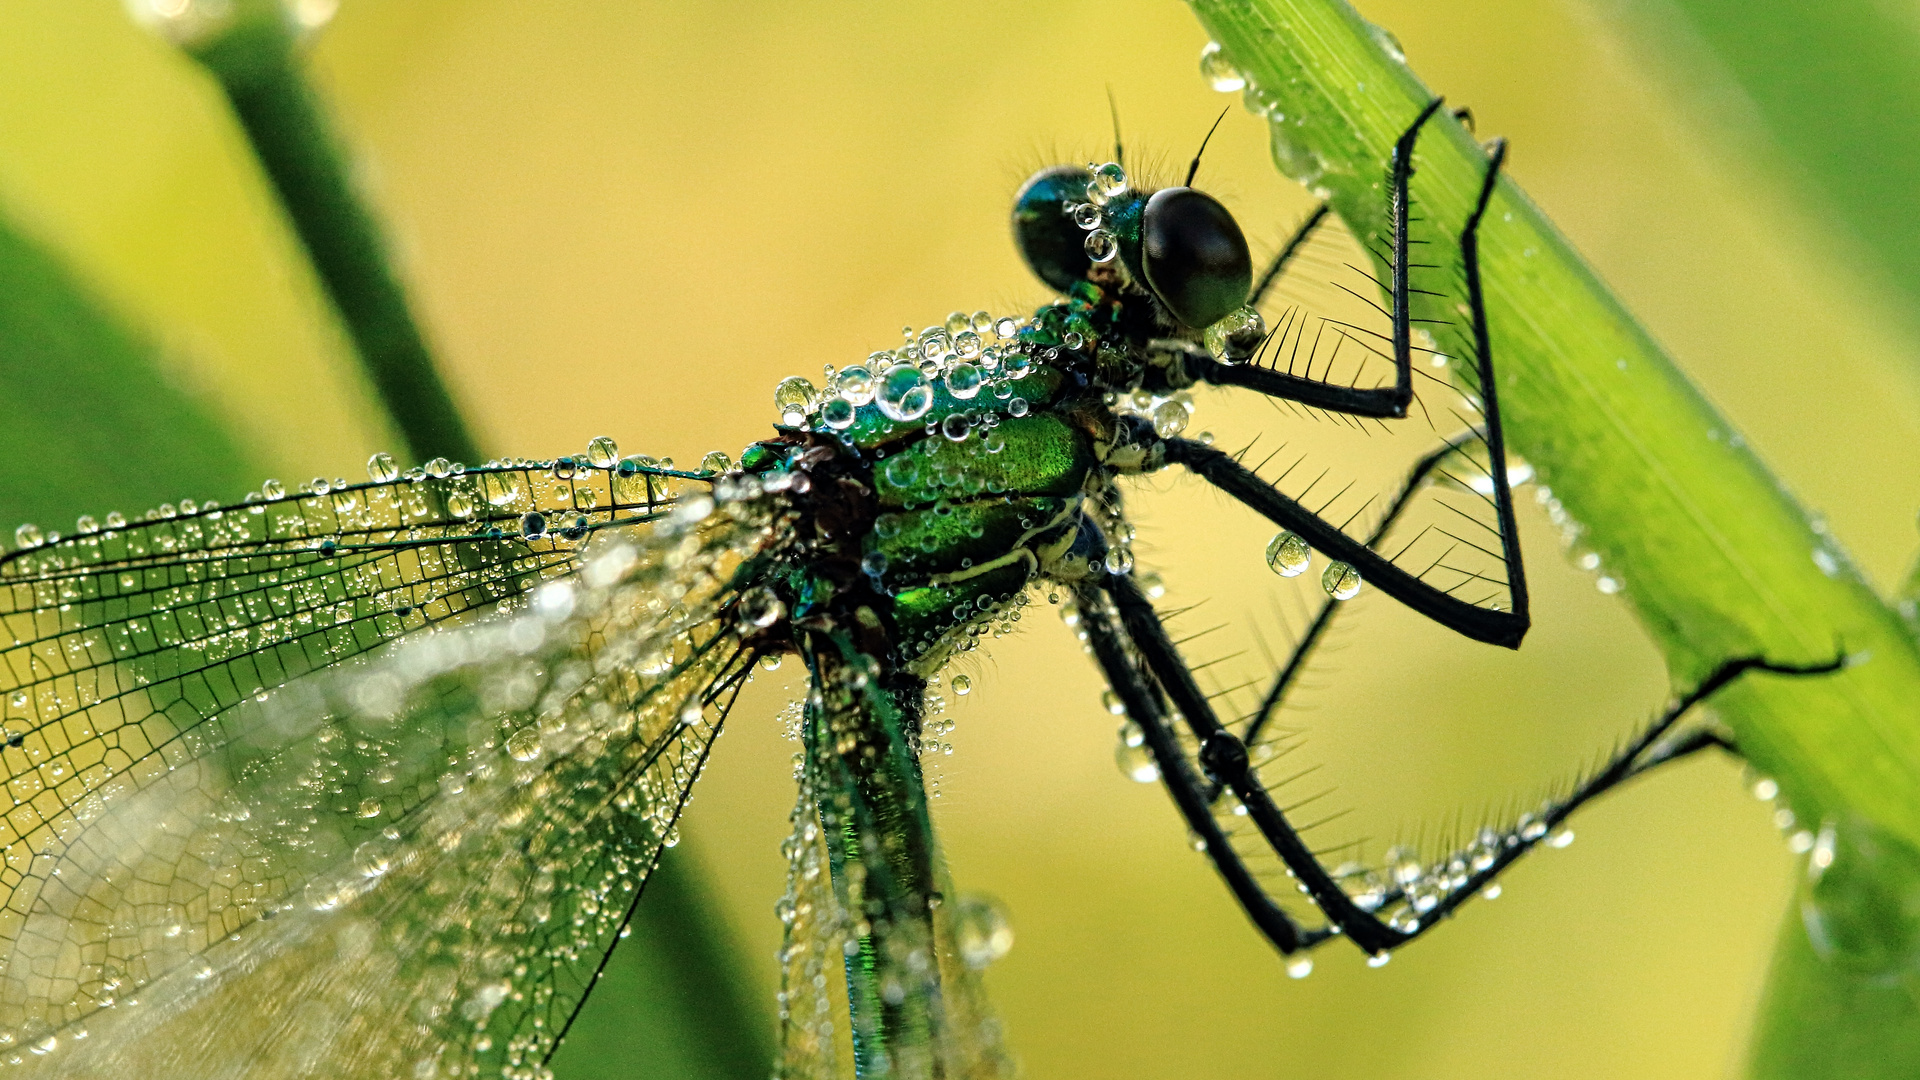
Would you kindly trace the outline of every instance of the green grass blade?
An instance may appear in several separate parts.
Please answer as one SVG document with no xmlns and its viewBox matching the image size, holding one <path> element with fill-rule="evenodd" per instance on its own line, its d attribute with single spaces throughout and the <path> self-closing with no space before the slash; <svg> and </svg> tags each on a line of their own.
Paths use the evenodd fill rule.
<svg viewBox="0 0 1920 1080">
<path fill-rule="evenodd" d="M 1890 842 L 1920 848 L 1920 734 L 1913 703 L 1920 700 L 1920 655 L 1895 614 L 1862 581 L 1832 538 L 1825 536 L 1510 179 L 1502 181 L 1482 234 L 1488 306 L 1501 377 L 1500 396 L 1512 446 L 1531 461 L 1567 515 L 1572 542 L 1597 555 L 1666 656 L 1677 683 L 1690 683 L 1723 658 L 1755 654 L 1800 663 L 1832 655 L 1838 643 L 1869 659 L 1839 675 L 1815 680 L 1750 679 L 1717 699 L 1718 710 L 1757 769 L 1779 780 L 1783 803 L 1804 823 L 1867 821 Z M 1193 0 L 1193 8 L 1234 67 L 1249 79 L 1248 101 L 1270 120 L 1275 160 L 1284 171 L 1323 190 L 1359 236 L 1377 235 L 1385 220 L 1382 181 L 1393 140 L 1432 95 L 1398 58 L 1398 48 L 1339 0 Z M 1414 197 L 1423 263 L 1458 264 L 1452 235 L 1478 189 L 1486 158 L 1465 129 L 1443 118 L 1422 137 Z M 1920 1009 L 1880 1017 L 1852 1046 L 1860 1056 L 1833 1073 L 1864 1077 L 1903 1075 L 1906 1062 L 1877 1052 L 1920 1029 Z M 1868 936 L 1882 942 L 1909 941 L 1917 914 L 1865 903 Z M 1762 1021 L 1770 1039 L 1821 1039 L 1815 1019 L 1769 1013 Z M 1786 968 L 1835 993 L 1844 975 L 1836 964 Z M 1435 334 L 1446 353 L 1467 354 L 1459 326 Z M 1460 321 L 1451 299 L 1415 314 Z M 1891 889 L 1907 883 L 1901 870 L 1877 879 Z"/>
<path fill-rule="evenodd" d="M 54 256 L 0 215 L 0 416 L 0 519 L 10 524 L 30 521 L 71 535 L 75 516 L 118 507 L 134 516 L 151 506 L 181 498 L 225 497 L 247 490 L 262 472 L 235 441 L 211 407 L 184 392 L 163 373 L 154 345 L 126 327 Z M 103 430 L 115 433 L 110 443 L 98 437 Z"/>
<path fill-rule="evenodd" d="M 1920 138 L 1911 119 L 1920 113 L 1920 84 L 1911 75 L 1920 68 L 1920 22 L 1910 8 L 1864 0 L 1836 0 L 1818 5 L 1741 3 L 1736 0 L 1596 0 L 1592 6 L 1628 32 L 1639 52 L 1665 62 L 1666 75 L 1711 111 L 1702 133 L 1740 135 L 1799 182 L 1797 193 L 1812 199 L 1815 214 L 1838 225 L 1857 252 L 1870 260 L 1869 277 L 1903 291 L 1908 311 L 1920 309 L 1920 203 L 1911 180 L 1920 173 Z"/>
</svg>

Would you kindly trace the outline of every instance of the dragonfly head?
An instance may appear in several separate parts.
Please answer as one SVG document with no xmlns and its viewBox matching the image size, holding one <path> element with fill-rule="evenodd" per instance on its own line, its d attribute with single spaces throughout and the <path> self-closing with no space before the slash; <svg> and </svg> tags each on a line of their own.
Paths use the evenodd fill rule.
<svg viewBox="0 0 1920 1080">
<path fill-rule="evenodd" d="M 1131 187 L 1121 166 L 1111 163 L 1092 168 L 1064 165 L 1044 169 L 1028 180 L 1016 197 L 1012 221 L 1016 243 L 1031 269 L 1050 286 L 1064 294 L 1118 260 L 1133 286 L 1153 299 L 1171 321 L 1197 331 L 1209 327 L 1246 303 L 1252 284 L 1252 259 L 1244 234 L 1228 210 L 1210 195 L 1185 185 L 1142 192 Z"/>
</svg>

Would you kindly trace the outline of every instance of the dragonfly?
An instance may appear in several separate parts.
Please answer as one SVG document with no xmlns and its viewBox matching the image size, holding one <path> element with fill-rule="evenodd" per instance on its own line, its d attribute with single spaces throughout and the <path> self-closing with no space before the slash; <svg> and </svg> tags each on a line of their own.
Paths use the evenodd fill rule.
<svg viewBox="0 0 1920 1080">
<path fill-rule="evenodd" d="M 920 756 L 941 731 L 929 688 L 947 664 L 1012 629 L 1038 596 L 1064 601 L 1132 741 L 1250 921 L 1292 963 L 1330 939 L 1348 937 L 1375 962 L 1441 923 L 1590 799 L 1661 764 L 1728 742 L 1678 725 L 1688 710 L 1744 674 L 1832 671 L 1747 657 L 1726 662 L 1569 792 L 1438 857 L 1331 865 L 1276 795 L 1287 739 L 1273 717 L 1342 604 L 1370 588 L 1475 641 L 1517 648 L 1530 619 L 1478 264 L 1478 234 L 1505 152 L 1492 147 L 1477 208 L 1458 227 L 1458 282 L 1415 260 L 1414 153 L 1437 100 L 1409 124 L 1386 168 L 1387 226 L 1353 296 L 1381 316 L 1383 331 L 1290 306 L 1269 325 L 1259 310 L 1270 289 L 1333 223 L 1316 212 L 1256 279 L 1248 241 L 1228 210 L 1192 182 L 1153 189 L 1114 162 L 1043 169 L 1016 196 L 1012 224 L 1021 255 L 1058 297 L 1026 316 L 958 315 L 814 383 L 781 381 L 775 436 L 687 471 L 596 438 L 577 456 L 411 466 L 375 454 L 365 482 L 268 483 L 236 504 L 171 503 L 135 519 L 83 517 L 66 537 L 22 525 L 0 567 L 0 741 L 12 803 L 0 827 L 0 1057 L 46 1075 L 541 1077 L 618 943 L 745 684 L 780 657 L 797 657 L 808 677 L 788 731 L 800 743 L 783 921 L 780 1076 L 999 1076 L 1013 1069 L 977 974 L 1003 945 L 992 917 L 954 891 L 935 837 Z M 1245 715 L 1223 717 L 1173 639 L 1133 550 L 1126 485 L 1176 466 L 1277 525 L 1268 564 L 1291 577 L 1324 560 L 1320 612 Z M 1383 427 L 1423 408 L 1416 373 L 1463 423 L 1416 462 L 1398 494 L 1337 517 L 1304 473 L 1276 476 L 1184 431 L 1193 387 L 1226 387 Z M 1461 296 L 1473 350 L 1451 383 L 1415 367 L 1415 296 Z"/>
</svg>

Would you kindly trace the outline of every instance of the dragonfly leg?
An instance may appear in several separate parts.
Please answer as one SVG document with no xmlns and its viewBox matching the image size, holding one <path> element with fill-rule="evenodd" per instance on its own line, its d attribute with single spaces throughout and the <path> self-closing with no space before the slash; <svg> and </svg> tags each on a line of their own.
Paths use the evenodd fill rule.
<svg viewBox="0 0 1920 1080">
<path fill-rule="evenodd" d="M 909 736 L 919 726 L 924 681 L 879 665 L 842 634 L 817 632 L 805 635 L 800 647 L 811 677 L 803 734 L 836 896 L 851 923 L 854 949 L 845 960 L 858 1077 L 936 1075 L 935 1044 L 941 1030 L 940 976 L 932 920 L 937 893 L 934 845 L 922 776 Z"/>
<path fill-rule="evenodd" d="M 1403 132 L 1395 145 L 1389 178 L 1390 253 L 1385 256 L 1389 272 L 1391 346 L 1395 377 L 1392 387 L 1359 388 L 1286 373 L 1254 363 L 1226 364 L 1204 355 L 1190 355 L 1185 362 L 1192 377 L 1217 385 L 1236 386 L 1330 411 L 1358 416 L 1394 418 L 1404 417 L 1412 400 L 1412 314 L 1408 256 L 1412 154 L 1420 131 L 1442 102 L 1435 97 Z M 1262 277 L 1249 303 L 1256 303 L 1283 270 L 1287 262 L 1326 217 L 1326 206 L 1322 206 L 1296 233 Z"/>
<path fill-rule="evenodd" d="M 1206 783 L 1181 748 L 1150 674 L 1141 670 L 1127 637 L 1100 587 L 1085 581 L 1076 587 L 1076 598 L 1093 653 L 1109 685 L 1125 707 L 1129 718 L 1139 725 L 1165 785 L 1190 830 L 1203 841 L 1209 857 L 1229 889 L 1259 931 L 1284 955 L 1312 946 L 1327 937 L 1326 931 L 1303 928 L 1272 900 L 1231 845 L 1212 811 Z"/>
<path fill-rule="evenodd" d="M 1561 799 L 1467 856 L 1475 869 L 1457 884 L 1413 898 L 1404 887 L 1362 907 L 1319 861 L 1277 804 L 1249 758 L 1245 743 L 1220 722 L 1145 595 L 1129 575 L 1108 575 L 1100 586 L 1111 601 L 1124 635 L 1199 745 L 1198 764 L 1207 776 L 1203 784 L 1182 756 L 1178 768 L 1161 770 L 1191 826 L 1195 824 L 1187 801 L 1211 814 L 1205 798 L 1207 782 L 1232 793 L 1271 850 L 1279 856 L 1330 922 L 1368 953 L 1379 954 L 1413 939 L 1448 915 L 1544 838 L 1585 802 L 1658 765 L 1715 744 L 1707 738 L 1661 742 L 1686 713 L 1741 676 L 1753 672 L 1813 676 L 1839 670 L 1842 658 L 1811 665 L 1788 665 L 1752 657 L 1725 662 L 1697 687 L 1680 698 L 1610 763 Z M 1227 864 L 1245 869 L 1239 855 L 1215 840 L 1220 833 L 1198 829 L 1224 876 Z M 1236 888 L 1234 893 L 1259 924 L 1258 905 L 1273 906 L 1264 893 L 1251 901 Z M 1082 602 L 1082 619 L 1093 637 L 1091 613 L 1105 605 Z M 1403 915 L 1384 922 L 1374 912 L 1393 908 L 1406 901 Z M 1191 800 L 1182 800 L 1182 788 L 1192 786 Z M 1135 702 L 1121 693 L 1131 711 Z"/>
<path fill-rule="evenodd" d="M 1246 305 L 1258 309 L 1267 294 L 1308 240 L 1326 219 L 1332 209 L 1330 203 L 1322 202 L 1295 231 L 1278 253 L 1268 264 L 1257 281 Z"/>
<path fill-rule="evenodd" d="M 1500 835 L 1483 832 L 1479 848 L 1472 857 L 1473 872 L 1464 881 L 1433 897 L 1431 906 L 1401 938 L 1408 941 L 1432 928 L 1490 883 L 1523 854 L 1555 834 L 1561 825 L 1585 804 L 1631 779 L 1714 746 L 1738 753 L 1729 740 L 1708 728 L 1668 737 L 1688 713 L 1743 676 L 1755 673 L 1802 677 L 1828 674 L 1841 670 L 1847 662 L 1843 652 L 1829 660 L 1807 665 L 1784 664 L 1756 656 L 1725 660 L 1694 688 L 1676 697 L 1652 723 L 1564 797 L 1548 803 L 1535 814 L 1523 817 L 1520 826 Z"/>
<path fill-rule="evenodd" d="M 1342 603 L 1330 598 L 1323 601 L 1317 613 L 1293 647 L 1286 662 L 1280 666 L 1259 706 L 1247 721 L 1239 736 L 1243 743 L 1256 746 L 1267 726 L 1278 712 L 1320 640 L 1331 625 Z M 1435 472 L 1449 456 L 1470 439 L 1485 437 L 1482 430 L 1474 429 L 1453 438 L 1417 462 L 1366 541 L 1366 547 L 1375 548 L 1406 511 L 1416 494 L 1429 483 Z M 1215 781 L 1208 788 L 1208 802 L 1219 795 L 1221 786 Z"/>
<path fill-rule="evenodd" d="M 1516 648 L 1530 625 L 1528 597 L 1519 545 L 1492 365 L 1492 352 L 1478 264 L 1478 228 L 1494 192 L 1505 152 L 1504 142 L 1493 149 L 1476 206 L 1463 227 L 1460 237 L 1485 428 L 1477 433 L 1484 439 L 1489 457 L 1488 474 L 1504 564 L 1511 610 L 1500 610 L 1471 603 L 1433 585 L 1382 556 L 1373 546 L 1380 533 L 1363 544 L 1272 486 L 1226 452 L 1190 439 L 1165 440 L 1165 461 L 1180 464 L 1243 504 L 1305 539 L 1313 547 L 1355 568 L 1363 579 L 1422 614 L 1475 640 Z M 1406 490 L 1395 507 L 1402 510 L 1412 490 Z M 1439 464 L 1430 458 L 1422 463 L 1429 471 Z M 1395 289 L 1403 294 L 1403 281 Z"/>
</svg>

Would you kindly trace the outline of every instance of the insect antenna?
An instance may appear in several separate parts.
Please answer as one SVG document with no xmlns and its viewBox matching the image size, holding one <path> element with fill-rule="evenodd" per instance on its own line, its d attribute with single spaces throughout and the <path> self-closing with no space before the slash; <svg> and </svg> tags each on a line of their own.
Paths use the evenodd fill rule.
<svg viewBox="0 0 1920 1080">
<path fill-rule="evenodd" d="M 1223 109 L 1222 113 L 1214 121 L 1190 165 L 1186 178 L 1183 185 L 1190 187 L 1197 173 L 1201 159 L 1213 133 L 1217 130 L 1219 123 L 1223 121 L 1228 110 Z"/>
<path fill-rule="evenodd" d="M 1117 101 L 1112 85 L 1108 84 L 1106 88 L 1114 137 L 1114 161 L 1124 169 L 1126 165 L 1123 146 L 1120 121 L 1117 107 Z"/>
</svg>

